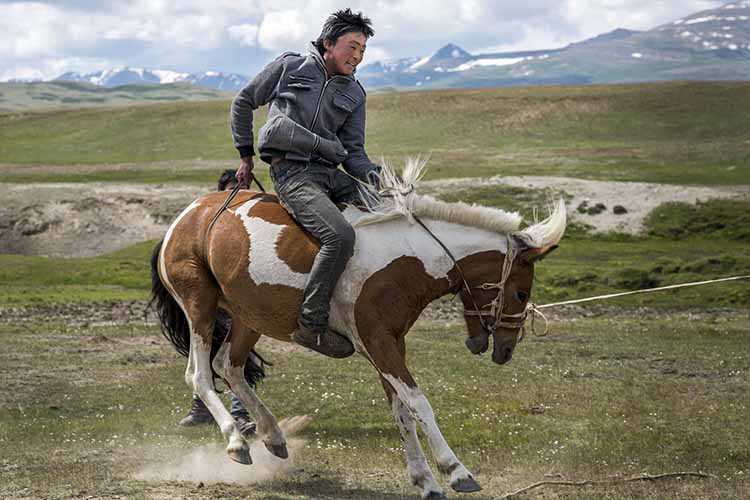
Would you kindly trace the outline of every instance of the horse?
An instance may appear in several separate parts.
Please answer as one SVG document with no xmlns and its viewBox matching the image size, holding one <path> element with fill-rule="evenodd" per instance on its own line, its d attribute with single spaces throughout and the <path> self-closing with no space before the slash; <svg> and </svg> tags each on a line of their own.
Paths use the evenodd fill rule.
<svg viewBox="0 0 750 500">
<path fill-rule="evenodd" d="M 424 171 L 424 162 L 409 160 L 401 178 L 384 164 L 382 205 L 365 210 L 352 206 L 339 207 L 356 230 L 355 250 L 331 297 L 330 326 L 336 331 L 345 333 L 358 351 L 377 371 L 403 442 L 408 475 L 424 499 L 446 498 L 427 461 L 417 435 L 417 422 L 425 434 L 439 471 L 445 475 L 452 490 L 463 492 L 479 491 L 480 485 L 449 446 L 438 427 L 432 407 L 407 368 L 405 336 L 429 302 L 449 294 L 460 295 L 467 329 L 466 347 L 477 356 L 489 350 L 489 339 L 493 338 L 492 361 L 498 364 L 508 363 L 521 336 L 528 309 L 535 264 L 557 246 L 566 228 L 565 202 L 560 198 L 548 218 L 519 230 L 522 219 L 518 213 L 460 203 L 447 203 L 419 194 L 414 187 Z M 227 192 L 210 194 L 192 202 L 176 217 L 152 255 L 152 289 L 164 333 L 179 352 L 189 357 L 184 380 L 202 398 L 221 429 L 230 459 L 243 464 L 252 464 L 248 445 L 214 390 L 214 376 L 223 379 L 257 419 L 257 432 L 268 450 L 280 459 L 288 457 L 286 442 L 276 419 L 251 387 L 252 371 L 246 373 L 246 360 L 261 336 L 291 342 L 306 279 L 320 244 L 294 221 L 273 194 L 241 190 L 220 215 L 218 209 L 227 199 Z M 232 319 L 230 332 L 214 332 L 217 309 L 227 310 Z"/>
</svg>

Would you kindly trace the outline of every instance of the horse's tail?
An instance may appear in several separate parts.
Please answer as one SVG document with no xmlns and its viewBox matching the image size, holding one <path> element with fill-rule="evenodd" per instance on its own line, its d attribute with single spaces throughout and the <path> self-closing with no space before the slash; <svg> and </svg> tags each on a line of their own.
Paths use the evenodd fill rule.
<svg viewBox="0 0 750 500">
<path fill-rule="evenodd" d="M 151 258 L 151 270 L 152 296 L 148 307 L 154 306 L 159 319 L 162 334 L 173 346 L 177 352 L 186 357 L 189 353 L 190 341 L 190 330 L 188 321 L 181 307 L 165 286 L 160 277 L 157 268 L 159 256 L 163 242 L 163 239 L 154 248 Z M 231 319 L 225 310 L 219 309 L 217 313 L 212 340 L 210 359 L 212 361 L 229 333 L 231 326 Z M 265 365 L 272 365 L 259 355 L 256 351 L 252 350 L 245 364 L 244 375 L 247 382 L 254 388 L 265 376 Z M 218 377 L 211 367 L 214 377 Z"/>
</svg>

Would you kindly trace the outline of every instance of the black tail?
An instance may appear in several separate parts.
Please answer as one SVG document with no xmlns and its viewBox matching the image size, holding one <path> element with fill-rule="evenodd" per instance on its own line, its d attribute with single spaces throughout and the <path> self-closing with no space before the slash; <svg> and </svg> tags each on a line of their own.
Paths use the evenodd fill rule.
<svg viewBox="0 0 750 500">
<path fill-rule="evenodd" d="M 157 266 L 159 255 L 163 243 L 163 239 L 154 248 L 151 258 L 151 269 L 152 297 L 148 307 L 154 306 L 160 321 L 161 331 L 164 336 L 173 346 L 177 352 L 186 357 L 189 355 L 190 337 L 189 324 L 185 315 L 180 306 L 164 285 L 158 273 Z M 231 328 L 231 318 L 226 311 L 219 309 L 217 313 L 212 340 L 210 359 L 212 361 L 223 343 Z M 265 377 L 265 365 L 273 366 L 260 356 L 256 351 L 252 350 L 245 365 L 244 374 L 246 380 L 252 388 Z M 214 371 L 214 377 L 219 377 Z"/>
</svg>

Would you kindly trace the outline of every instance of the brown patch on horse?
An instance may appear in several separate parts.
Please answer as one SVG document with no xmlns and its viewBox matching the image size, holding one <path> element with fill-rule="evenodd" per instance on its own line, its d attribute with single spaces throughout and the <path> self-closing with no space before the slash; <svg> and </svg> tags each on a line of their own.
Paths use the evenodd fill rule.
<svg viewBox="0 0 750 500">
<path fill-rule="evenodd" d="M 209 264 L 217 282 L 221 284 L 221 306 L 231 311 L 234 320 L 242 322 L 246 327 L 278 340 L 289 341 L 291 332 L 297 327 L 298 308 L 302 300 L 302 290 L 282 285 L 260 284 L 254 283 L 248 274 L 250 246 L 253 244 L 252 235 L 248 235 L 241 219 L 235 215 L 218 218 L 211 235 L 222 235 L 216 246 L 212 248 L 213 238 L 209 238 L 210 258 Z M 290 229 L 297 228 L 293 237 L 284 237 L 279 239 L 286 245 L 304 248 L 307 241 L 302 231 L 293 223 L 287 213 L 276 201 L 275 197 L 269 196 L 252 208 L 249 215 L 261 218 L 273 223 L 284 225 Z"/>
<path fill-rule="evenodd" d="M 291 270 L 297 273 L 309 273 L 320 246 L 319 242 L 299 225 L 280 204 L 276 196 L 267 195 L 252 207 L 247 216 L 260 218 L 271 224 L 284 226 L 276 242 L 276 253 L 280 260 L 287 264 Z"/>
<path fill-rule="evenodd" d="M 408 330 L 418 318 L 423 309 L 433 300 L 447 293 L 451 285 L 447 278 L 436 279 L 426 272 L 422 261 L 413 256 L 403 256 L 396 259 L 367 279 L 355 304 L 354 314 L 358 332 L 369 353 L 377 349 L 377 344 L 384 340 L 383 335 L 392 337 L 388 342 L 399 339 L 405 335 Z"/>
<path fill-rule="evenodd" d="M 248 217 L 258 217 L 263 219 L 272 224 L 286 226 L 295 224 L 286 210 L 279 203 L 278 197 L 274 195 L 265 194 L 257 198 L 257 202 L 248 212 Z M 256 197 L 252 197 L 251 199 L 256 199 Z"/>
<path fill-rule="evenodd" d="M 298 273 L 309 273 L 312 267 L 315 258 L 320 248 L 320 243 L 311 235 L 296 224 L 294 225 L 285 227 L 282 231 L 276 243 L 276 251 L 279 258 L 288 265 L 291 270 Z"/>
</svg>

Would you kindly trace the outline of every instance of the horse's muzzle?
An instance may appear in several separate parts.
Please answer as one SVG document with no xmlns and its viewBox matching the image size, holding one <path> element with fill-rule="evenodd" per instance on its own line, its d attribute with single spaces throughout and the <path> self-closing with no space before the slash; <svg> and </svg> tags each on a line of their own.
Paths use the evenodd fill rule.
<svg viewBox="0 0 750 500">
<path fill-rule="evenodd" d="M 495 342 L 493 350 L 492 357 L 493 362 L 500 364 L 505 364 L 511 360 L 514 348 L 512 346 L 497 344 L 499 343 Z"/>
<path fill-rule="evenodd" d="M 473 354 L 477 355 L 482 354 L 488 350 L 489 342 L 489 335 L 484 332 L 479 334 L 471 337 L 468 337 L 465 341 L 465 345 Z"/>
</svg>

